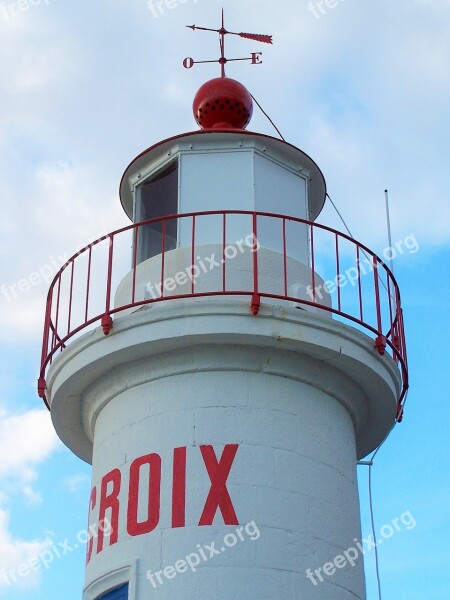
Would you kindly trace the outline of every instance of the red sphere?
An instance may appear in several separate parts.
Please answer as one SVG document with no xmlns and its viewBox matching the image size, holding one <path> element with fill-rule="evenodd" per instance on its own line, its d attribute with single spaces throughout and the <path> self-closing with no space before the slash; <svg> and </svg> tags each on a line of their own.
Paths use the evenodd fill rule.
<svg viewBox="0 0 450 600">
<path fill-rule="evenodd" d="M 209 81 L 200 88 L 195 97 L 193 104 L 194 117 L 201 128 L 205 129 L 216 128 L 245 129 L 251 119 L 253 111 L 253 104 L 251 96 L 247 89 L 240 83 L 232 79 L 226 78 L 217 78 Z"/>
</svg>

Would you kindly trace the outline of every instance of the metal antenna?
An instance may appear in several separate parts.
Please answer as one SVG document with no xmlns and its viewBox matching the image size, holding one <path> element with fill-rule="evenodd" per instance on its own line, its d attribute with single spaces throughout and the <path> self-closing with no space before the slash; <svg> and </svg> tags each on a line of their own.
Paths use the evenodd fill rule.
<svg viewBox="0 0 450 600">
<path fill-rule="evenodd" d="M 389 192 L 386 188 L 385 192 L 386 212 L 387 227 L 388 235 L 388 240 L 389 248 L 392 249 L 392 245 L 391 224 L 390 215 L 389 196 Z M 390 267 L 391 272 L 394 274 L 394 268 L 393 263 L 392 252 L 390 252 L 390 256 L 391 258 L 389 259 Z"/>
</svg>

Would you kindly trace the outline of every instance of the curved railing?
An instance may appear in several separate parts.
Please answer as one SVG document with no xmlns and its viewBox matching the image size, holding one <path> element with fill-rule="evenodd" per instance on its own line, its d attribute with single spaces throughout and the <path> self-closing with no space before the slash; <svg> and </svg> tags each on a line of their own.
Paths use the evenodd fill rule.
<svg viewBox="0 0 450 600">
<path fill-rule="evenodd" d="M 55 358 L 76 335 L 95 323 L 100 323 L 106 336 L 113 327 L 113 316 L 127 310 L 149 304 L 176 299 L 222 295 L 248 297 L 252 314 L 258 315 L 261 302 L 285 301 L 306 309 L 323 311 L 373 336 L 375 349 L 381 354 L 388 352 L 398 365 L 402 379 L 402 388 L 398 401 L 398 421 L 402 418 L 404 397 L 408 386 L 407 356 L 399 288 L 393 274 L 381 259 L 365 246 L 342 233 L 325 226 L 294 217 L 269 213 L 242 211 L 208 211 L 169 216 L 130 225 L 109 234 L 85 247 L 67 261 L 51 283 L 47 299 L 38 392 L 48 405 L 46 397 L 46 370 Z M 140 249 L 147 244 L 152 244 L 153 272 L 158 271 L 159 285 L 147 283 L 143 291 Z M 172 248 L 182 247 L 189 258 L 189 267 L 176 274 L 168 269 Z M 238 288 L 232 280 L 233 260 L 246 253 L 247 276 Z M 201 288 L 199 275 L 215 268 L 213 288 Z M 303 273 L 307 272 L 308 280 L 299 284 L 295 270 L 303 262 Z M 112 303 L 112 292 L 118 288 L 122 290 L 118 305 Z M 269 260 L 277 275 L 268 280 L 267 269 Z M 209 256 L 199 256 L 199 252 L 208 248 L 216 251 Z"/>
</svg>

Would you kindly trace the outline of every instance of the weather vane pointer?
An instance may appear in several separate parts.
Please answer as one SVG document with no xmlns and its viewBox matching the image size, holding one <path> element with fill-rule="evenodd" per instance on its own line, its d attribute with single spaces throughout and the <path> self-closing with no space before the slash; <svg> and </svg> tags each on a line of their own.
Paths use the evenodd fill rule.
<svg viewBox="0 0 450 600">
<path fill-rule="evenodd" d="M 250 60 L 252 64 L 262 64 L 261 60 L 262 52 L 257 52 L 251 53 L 250 57 L 242 58 L 227 59 L 225 56 L 225 35 L 232 35 L 247 39 L 264 43 L 272 44 L 272 35 L 255 34 L 243 32 L 238 33 L 229 31 L 225 28 L 224 17 L 224 12 L 222 8 L 222 25 L 220 29 L 216 29 L 191 25 L 186 26 L 194 31 L 198 30 L 214 32 L 219 34 L 220 47 L 221 55 L 219 59 L 214 60 L 196 61 L 190 57 L 187 57 L 183 62 L 184 67 L 188 69 L 192 68 L 195 64 L 218 63 L 221 65 L 221 76 L 225 78 L 225 66 L 228 62 L 243 61 Z"/>
</svg>

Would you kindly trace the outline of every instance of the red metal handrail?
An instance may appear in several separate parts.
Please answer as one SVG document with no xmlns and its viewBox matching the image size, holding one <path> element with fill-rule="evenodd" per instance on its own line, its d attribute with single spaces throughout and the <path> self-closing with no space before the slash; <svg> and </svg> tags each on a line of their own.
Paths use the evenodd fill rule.
<svg viewBox="0 0 450 600">
<path fill-rule="evenodd" d="M 63 351 L 70 339 L 94 323 L 100 322 L 106 335 L 113 327 L 112 316 L 126 310 L 148 304 L 176 299 L 225 295 L 250 297 L 251 314 L 258 315 L 262 298 L 269 298 L 323 310 L 372 334 L 376 348 L 383 355 L 387 349 L 398 364 L 402 379 L 402 388 L 398 401 L 398 418 L 401 419 L 408 380 L 407 356 L 399 287 L 392 273 L 384 262 L 368 248 L 345 234 L 323 225 L 293 217 L 271 213 L 229 210 L 188 213 L 152 219 L 124 227 L 88 245 L 68 260 L 52 281 L 47 298 L 38 392 L 47 404 L 45 376 L 47 368 L 57 353 Z M 190 244 L 192 267 L 195 263 L 197 236 L 201 223 L 212 217 L 221 217 L 220 234 L 211 242 L 222 247 L 222 273 L 217 291 L 198 291 L 192 277 L 190 292 L 166 295 L 162 287 L 160 297 L 140 299 L 136 297 L 137 275 L 137 244 L 144 227 L 161 224 L 161 282 L 164 282 L 167 257 L 167 222 L 177 220 L 179 225 L 186 220 L 192 220 Z M 228 288 L 227 266 L 230 259 L 226 257 L 228 231 L 233 230 L 229 223 L 233 216 L 248 216 L 249 232 L 257 242 L 261 221 L 270 222 L 274 232 L 279 227 L 280 253 L 282 257 L 280 290 L 265 291 L 260 282 L 260 273 L 265 264 L 260 245 L 252 249 L 252 280 L 247 289 L 239 290 Z M 308 245 L 311 279 L 310 300 L 289 290 L 288 262 L 293 256 L 289 255 L 287 225 L 303 228 L 292 237 L 297 245 L 309 234 Z M 133 243 L 131 275 L 130 303 L 111 308 L 111 297 L 116 269 L 120 267 L 119 281 L 130 272 L 129 265 L 122 264 L 125 253 L 116 250 L 121 240 L 130 232 Z M 335 295 L 331 289 L 332 306 L 327 305 L 320 290 L 328 294 L 330 285 L 316 287 L 319 277 L 325 278 L 329 275 L 328 283 L 337 282 Z M 347 295 L 348 310 L 343 310 L 345 279 L 351 273 L 356 274 L 356 281 L 349 281 L 356 289 Z M 367 289 L 370 278 L 364 278 L 365 271 L 362 256 L 366 257 L 366 264 L 373 270 L 373 289 Z M 107 252 L 102 251 L 102 245 L 106 240 L 108 244 Z M 325 248 L 320 249 L 320 235 Z M 87 256 L 87 267 L 81 264 Z M 63 328 L 63 322 L 67 323 L 67 333 Z"/>
</svg>

